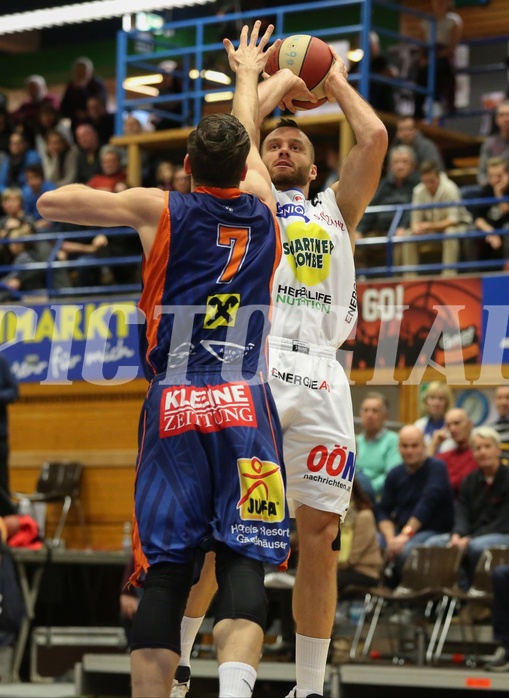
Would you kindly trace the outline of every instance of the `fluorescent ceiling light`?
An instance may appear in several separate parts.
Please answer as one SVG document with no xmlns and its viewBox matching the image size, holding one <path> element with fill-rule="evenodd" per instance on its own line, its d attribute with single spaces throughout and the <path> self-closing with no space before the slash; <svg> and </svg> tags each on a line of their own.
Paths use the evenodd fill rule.
<svg viewBox="0 0 509 698">
<path fill-rule="evenodd" d="M 348 59 L 352 62 L 359 62 L 363 59 L 364 54 L 363 50 L 359 48 L 356 49 L 348 51 L 347 55 Z"/>
<path fill-rule="evenodd" d="M 123 16 L 124 14 L 187 6 L 206 4 L 212 0 L 95 0 L 95 1 L 19 13 L 10 14 L 1 16 L 0 27 L 0 35 L 8 34 L 62 25 L 85 22 Z"/>
<path fill-rule="evenodd" d="M 219 71 L 209 70 L 202 70 L 201 73 L 196 69 L 191 69 L 189 72 L 189 77 L 192 79 L 197 79 L 201 74 L 201 77 L 208 81 L 217 82 L 221 84 L 228 85 L 232 82 L 231 78 L 224 73 Z"/>
<path fill-rule="evenodd" d="M 143 85 L 150 85 L 162 83 L 163 77 L 161 74 L 148 74 L 144 76 L 135 76 L 126 78 L 123 83 L 123 87 L 127 89 L 138 86 Z"/>
<path fill-rule="evenodd" d="M 159 96 L 159 91 L 157 88 L 139 84 L 129 85 L 125 80 L 123 83 L 123 88 L 127 91 L 134 92 L 146 95 L 155 97 Z"/>
<path fill-rule="evenodd" d="M 204 97 L 204 101 L 208 102 L 227 101 L 233 99 L 233 92 L 229 91 L 227 92 L 222 92 L 206 94 Z"/>
</svg>

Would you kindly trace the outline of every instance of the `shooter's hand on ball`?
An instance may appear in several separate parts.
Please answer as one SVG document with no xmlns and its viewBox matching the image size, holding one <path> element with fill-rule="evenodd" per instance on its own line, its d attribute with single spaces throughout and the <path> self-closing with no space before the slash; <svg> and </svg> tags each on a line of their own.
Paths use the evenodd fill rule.
<svg viewBox="0 0 509 698">
<path fill-rule="evenodd" d="M 303 79 L 295 75 L 288 69 L 281 69 L 278 74 L 284 73 L 290 83 L 290 89 L 287 91 L 282 100 L 278 105 L 281 110 L 287 110 L 293 113 L 299 108 L 293 104 L 294 100 L 306 102 L 316 103 L 318 99 L 315 94 L 309 91 Z M 271 77 L 266 74 L 263 75 L 267 78 Z"/>
<path fill-rule="evenodd" d="M 338 74 L 346 80 L 348 79 L 348 74 L 346 66 L 343 60 L 332 47 L 329 46 L 332 54 L 335 59 L 331 67 L 324 86 L 325 93 L 329 102 L 335 102 L 337 101 L 333 91 L 331 88 L 331 83 Z"/>
</svg>

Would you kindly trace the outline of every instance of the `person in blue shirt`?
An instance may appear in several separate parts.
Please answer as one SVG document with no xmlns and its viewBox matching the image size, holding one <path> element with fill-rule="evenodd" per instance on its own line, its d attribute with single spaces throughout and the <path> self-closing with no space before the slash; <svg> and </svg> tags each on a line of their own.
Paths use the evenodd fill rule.
<svg viewBox="0 0 509 698">
<path fill-rule="evenodd" d="M 9 453 L 8 432 L 8 415 L 7 408 L 8 404 L 15 402 L 19 396 L 17 380 L 11 370 L 7 359 L 3 353 L 0 353 L 0 516 L 5 516 L 16 513 L 10 497 L 8 462 Z"/>
<path fill-rule="evenodd" d="M 387 475 L 377 514 L 379 529 L 384 539 L 389 557 L 394 563 L 394 582 L 397 583 L 405 560 L 413 547 L 417 545 L 423 545 L 427 539 L 436 534 L 451 532 L 454 522 L 454 496 L 445 465 L 442 461 L 426 456 L 426 449 L 422 431 L 414 425 L 406 425 L 399 432 L 399 450 L 403 462 L 391 470 Z"/>
<path fill-rule="evenodd" d="M 13 132 L 9 139 L 9 152 L 0 165 L 0 193 L 9 187 L 23 187 L 26 183 L 25 170 L 28 165 L 42 162 L 39 153 L 34 149 L 29 149 L 29 144 L 25 136 L 19 132 Z"/>
<path fill-rule="evenodd" d="M 56 185 L 52 182 L 45 180 L 42 165 L 39 163 L 34 163 L 25 167 L 25 174 L 26 184 L 22 187 L 23 201 L 23 207 L 25 212 L 34 218 L 36 229 L 45 231 L 52 227 L 50 222 L 44 220 L 37 209 L 36 203 L 38 199 L 43 193 L 56 189 Z"/>
</svg>

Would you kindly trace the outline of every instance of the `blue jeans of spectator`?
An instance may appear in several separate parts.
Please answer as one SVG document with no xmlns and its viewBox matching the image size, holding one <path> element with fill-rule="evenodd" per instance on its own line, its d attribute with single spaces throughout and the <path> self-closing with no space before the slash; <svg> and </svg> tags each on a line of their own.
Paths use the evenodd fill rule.
<svg viewBox="0 0 509 698">
<path fill-rule="evenodd" d="M 487 548 L 495 546 L 509 546 L 509 534 L 496 533 L 493 533 L 471 538 L 466 548 L 460 574 L 459 587 L 466 591 L 472 583 L 475 567 L 484 550 Z M 431 546 L 446 546 L 451 538 L 450 534 L 441 534 L 430 538 L 426 541 L 426 545 Z"/>
<path fill-rule="evenodd" d="M 509 565 L 503 565 L 494 569 L 492 573 L 493 601 L 493 634 L 495 640 L 509 650 Z"/>
</svg>

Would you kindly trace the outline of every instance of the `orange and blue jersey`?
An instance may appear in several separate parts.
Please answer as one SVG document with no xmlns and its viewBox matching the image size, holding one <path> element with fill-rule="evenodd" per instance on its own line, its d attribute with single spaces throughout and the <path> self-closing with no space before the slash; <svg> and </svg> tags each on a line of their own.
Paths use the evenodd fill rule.
<svg viewBox="0 0 509 698">
<path fill-rule="evenodd" d="M 274 272 L 280 258 L 279 229 L 271 210 L 256 198 L 237 189 L 199 189 L 187 195 L 171 192 L 143 271 L 144 287 L 139 305 L 147 317 L 141 340 L 143 365 L 150 385 L 140 418 L 139 443 L 135 493 L 134 544 L 136 581 L 149 566 L 162 562 L 187 562 L 218 540 L 243 555 L 273 564 L 282 564 L 289 554 L 289 521 L 285 495 L 286 479 L 282 462 L 282 435 L 275 404 L 264 378 L 266 367 L 266 339 L 270 326 L 271 289 Z"/>
<path fill-rule="evenodd" d="M 281 254 L 278 226 L 270 209 L 258 199 L 237 189 L 207 189 L 202 187 L 190 194 L 171 193 L 168 206 L 163 212 L 150 254 L 144 262 L 143 275 L 144 286 L 139 305 L 145 315 L 146 323 L 141 339 L 141 358 L 147 379 L 180 365 L 196 368 L 215 368 L 241 361 L 245 378 L 256 374 L 264 354 L 271 300 L 272 279 Z"/>
</svg>

